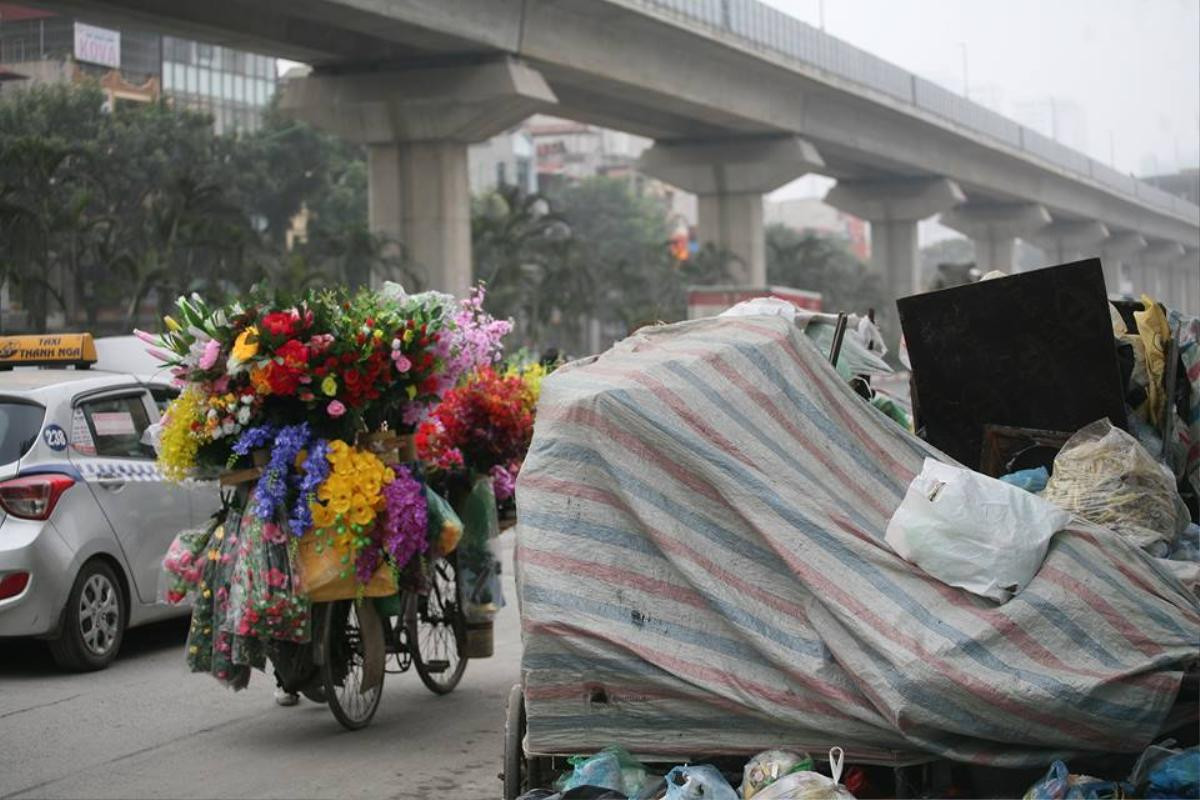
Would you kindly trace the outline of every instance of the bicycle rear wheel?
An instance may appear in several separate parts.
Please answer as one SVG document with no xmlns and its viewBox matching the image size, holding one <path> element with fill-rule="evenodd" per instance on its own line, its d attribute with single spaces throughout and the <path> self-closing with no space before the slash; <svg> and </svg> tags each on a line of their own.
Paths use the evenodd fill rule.
<svg viewBox="0 0 1200 800">
<path fill-rule="evenodd" d="M 452 556 L 437 560 L 433 563 L 430 592 L 426 595 L 412 595 L 406 615 L 406 637 L 416 671 L 427 688 L 437 694 L 449 694 L 461 680 L 468 661 L 465 651 L 466 630 L 461 590 L 458 584 L 456 558 Z"/>
<path fill-rule="evenodd" d="M 360 604 L 348 599 L 321 605 L 321 636 L 322 657 L 320 667 L 324 694 L 333 715 L 348 730 L 357 730 L 366 727 L 374 716 L 380 702 L 385 658 L 382 625 L 369 599 Z"/>
</svg>

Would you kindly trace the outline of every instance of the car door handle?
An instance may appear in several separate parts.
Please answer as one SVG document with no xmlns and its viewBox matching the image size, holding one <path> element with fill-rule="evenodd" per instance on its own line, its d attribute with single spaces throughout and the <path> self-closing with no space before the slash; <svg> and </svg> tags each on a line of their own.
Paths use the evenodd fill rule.
<svg viewBox="0 0 1200 800">
<path fill-rule="evenodd" d="M 126 486 L 126 481 L 104 481 L 99 483 L 103 488 L 111 493 L 115 494 L 120 493 Z"/>
</svg>

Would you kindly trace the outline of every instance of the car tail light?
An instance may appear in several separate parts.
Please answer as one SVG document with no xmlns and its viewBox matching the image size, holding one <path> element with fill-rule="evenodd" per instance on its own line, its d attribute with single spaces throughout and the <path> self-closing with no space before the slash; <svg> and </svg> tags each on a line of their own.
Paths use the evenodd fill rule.
<svg viewBox="0 0 1200 800">
<path fill-rule="evenodd" d="M 6 575 L 0 579 L 0 600 L 4 600 L 21 594 L 29 583 L 30 573 L 23 571 L 18 571 Z"/>
<path fill-rule="evenodd" d="M 60 496 L 76 482 L 71 477 L 60 474 L 40 474 L 16 478 L 0 483 L 0 504 L 8 513 L 21 518 L 36 520 L 45 520 L 49 518 Z"/>
</svg>

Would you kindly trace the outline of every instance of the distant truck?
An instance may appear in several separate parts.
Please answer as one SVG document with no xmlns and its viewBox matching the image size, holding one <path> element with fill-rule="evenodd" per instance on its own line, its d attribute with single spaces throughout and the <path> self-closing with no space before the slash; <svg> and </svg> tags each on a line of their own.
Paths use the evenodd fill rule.
<svg viewBox="0 0 1200 800">
<path fill-rule="evenodd" d="M 715 316 L 740 302 L 762 297 L 775 297 L 792 303 L 799 308 L 811 311 L 822 311 L 822 297 L 820 293 L 779 286 L 758 287 L 738 286 L 694 286 L 687 289 L 688 311 L 688 319 Z"/>
</svg>

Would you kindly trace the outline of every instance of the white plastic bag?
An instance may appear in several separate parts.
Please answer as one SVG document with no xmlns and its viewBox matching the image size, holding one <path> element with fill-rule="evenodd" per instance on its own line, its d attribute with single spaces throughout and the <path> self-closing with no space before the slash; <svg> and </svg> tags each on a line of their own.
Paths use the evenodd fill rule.
<svg viewBox="0 0 1200 800">
<path fill-rule="evenodd" d="M 721 772 L 712 765 L 700 765 L 696 766 L 676 766 L 666 776 L 667 791 L 664 800 L 738 800 L 738 795 L 725 779 Z"/>
<path fill-rule="evenodd" d="M 835 747 L 830 750 L 830 769 L 832 777 L 827 777 L 814 771 L 804 771 L 787 774 L 754 795 L 755 800 L 854 800 L 854 795 L 839 783 L 843 766 L 843 750 L 839 747 Z"/>
<path fill-rule="evenodd" d="M 927 458 L 919 475 L 913 481 L 887 527 L 885 540 L 899 555 L 945 583 L 1004 603 L 1031 580 L 1041 566 L 1052 535 L 1067 525 L 1070 513 L 1017 487 L 981 474 Z"/>
</svg>

